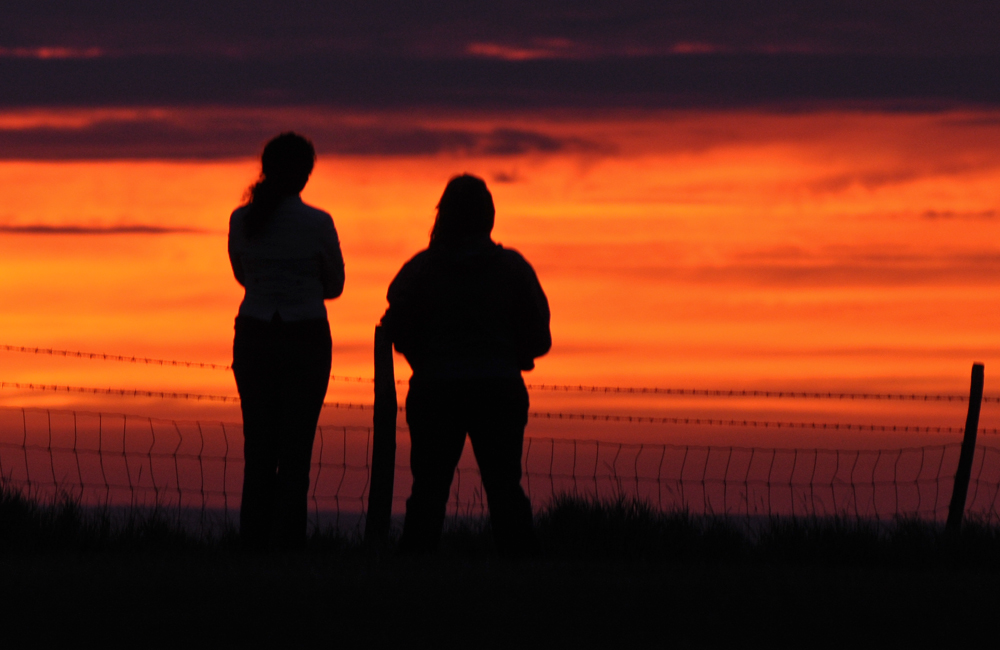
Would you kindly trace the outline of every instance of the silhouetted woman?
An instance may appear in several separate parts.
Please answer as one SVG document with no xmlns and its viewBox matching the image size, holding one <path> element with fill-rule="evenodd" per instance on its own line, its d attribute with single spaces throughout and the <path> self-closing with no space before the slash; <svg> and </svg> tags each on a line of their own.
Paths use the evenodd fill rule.
<svg viewBox="0 0 1000 650">
<path fill-rule="evenodd" d="M 232 212 L 228 244 L 233 274 L 246 291 L 235 322 L 233 369 L 241 401 L 243 419 L 245 467 L 240 518 L 240 537 L 249 548 L 297 548 L 305 543 L 310 462 L 316 427 L 328 384 L 331 365 L 331 339 L 324 300 L 341 296 L 344 282 L 344 265 L 337 234 L 330 214 L 304 204 L 299 196 L 313 169 L 315 154 L 311 141 L 287 131 L 268 142 L 262 154 L 260 179 L 247 190 L 246 203 Z"/>
<path fill-rule="evenodd" d="M 520 371 L 533 369 L 534 359 L 546 353 L 551 345 L 548 302 L 531 266 L 520 254 L 491 241 L 495 212 L 491 194 L 481 179 L 466 174 L 450 180 L 440 200 L 428 248 L 407 261 L 388 288 L 388 309 L 382 321 L 398 352 L 404 354 L 413 371 L 405 409 L 411 437 L 412 493 L 408 500 L 400 549 L 405 553 L 434 552 L 440 539 L 451 482 L 468 433 L 479 467 L 488 502 L 493 534 L 499 553 L 508 556 L 526 556 L 535 551 L 531 506 L 520 485 L 522 448 L 528 410 L 528 396 Z"/>
</svg>

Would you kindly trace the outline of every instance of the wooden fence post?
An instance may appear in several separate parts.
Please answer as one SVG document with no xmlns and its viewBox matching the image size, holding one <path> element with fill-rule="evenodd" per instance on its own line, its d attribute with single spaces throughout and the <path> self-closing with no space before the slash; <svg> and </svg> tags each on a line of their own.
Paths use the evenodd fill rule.
<svg viewBox="0 0 1000 650">
<path fill-rule="evenodd" d="M 964 513 L 976 442 L 984 385 L 984 364 L 973 364 L 968 412 L 959 461 L 955 476 L 952 496 L 945 530 L 950 533 L 956 533 L 960 529 Z"/>
<path fill-rule="evenodd" d="M 373 443 L 368 508 L 365 531 L 365 543 L 381 546 L 387 542 L 390 528 L 395 466 L 397 406 L 392 350 L 392 345 L 381 325 L 375 327 L 374 346 L 374 388 Z"/>
</svg>

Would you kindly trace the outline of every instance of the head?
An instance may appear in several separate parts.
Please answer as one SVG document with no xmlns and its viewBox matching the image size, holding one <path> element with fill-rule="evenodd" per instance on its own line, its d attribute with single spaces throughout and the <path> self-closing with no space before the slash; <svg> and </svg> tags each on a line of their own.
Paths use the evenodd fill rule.
<svg viewBox="0 0 1000 650">
<path fill-rule="evenodd" d="M 250 207 L 245 219 L 247 234 L 252 236 L 259 232 L 270 219 L 281 200 L 289 196 L 298 195 L 305 186 L 315 163 L 316 155 L 312 143 L 304 137 L 293 132 L 284 132 L 269 141 L 264 148 L 261 157 L 261 172 L 257 181 L 247 189 L 246 204 Z"/>
<path fill-rule="evenodd" d="M 275 187 L 287 195 L 298 194 L 305 187 L 314 165 L 316 156 L 312 143 L 304 137 L 293 132 L 284 132 L 274 138 L 267 143 L 261 155 L 261 180 L 273 183 Z"/>
<path fill-rule="evenodd" d="M 492 196 L 483 180 L 467 173 L 452 178 L 448 183 L 437 206 L 437 214 L 431 234 L 431 245 L 452 242 L 459 240 L 489 235 L 494 226 L 495 210 Z"/>
</svg>

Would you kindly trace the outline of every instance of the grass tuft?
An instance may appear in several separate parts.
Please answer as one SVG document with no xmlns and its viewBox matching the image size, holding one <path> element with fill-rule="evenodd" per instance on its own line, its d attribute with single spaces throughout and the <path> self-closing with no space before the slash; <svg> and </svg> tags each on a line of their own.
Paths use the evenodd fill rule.
<svg viewBox="0 0 1000 650">
<path fill-rule="evenodd" d="M 747 550 L 747 540 L 736 528 L 721 520 L 693 516 L 687 512 L 661 513 L 647 502 L 625 497 L 606 501 L 563 495 L 558 497 L 537 517 L 536 524 L 540 541 L 547 555 L 577 558 L 641 560 L 660 559 L 690 559 L 709 556 L 731 558 L 743 557 Z"/>
</svg>

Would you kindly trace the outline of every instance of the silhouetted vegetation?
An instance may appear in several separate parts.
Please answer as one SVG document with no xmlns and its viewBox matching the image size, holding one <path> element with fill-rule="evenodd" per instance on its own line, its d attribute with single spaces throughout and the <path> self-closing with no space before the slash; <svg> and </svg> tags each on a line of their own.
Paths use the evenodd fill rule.
<svg viewBox="0 0 1000 650">
<path fill-rule="evenodd" d="M 226 534 L 217 540 L 198 539 L 189 534 L 163 511 L 113 508 L 84 508 L 71 496 L 65 493 L 44 503 L 31 499 L 0 484 L 0 551 L 57 552 L 61 551 L 172 550 L 207 548 L 222 542 L 232 544 L 232 533 Z"/>
<path fill-rule="evenodd" d="M 627 498 L 605 501 L 562 495 L 536 516 L 536 529 L 543 550 L 539 561 L 748 563 L 923 567 L 938 566 L 1000 569 L 1000 526 L 974 521 L 967 521 L 959 535 L 950 537 L 938 523 L 915 520 L 883 522 L 845 518 L 763 518 L 695 516 L 687 512 L 660 512 L 646 502 Z M 68 494 L 47 502 L 34 501 L 15 490 L 0 489 L 0 550 L 11 552 L 163 551 L 198 553 L 238 553 L 239 540 L 233 527 L 216 527 L 207 535 L 181 525 L 172 510 L 84 509 Z M 495 553 L 487 519 L 453 518 L 446 529 L 438 560 L 488 558 Z M 330 530 L 313 532 L 306 545 L 306 554 L 367 555 L 361 535 Z M 393 556 L 394 543 L 380 554 Z"/>
</svg>

